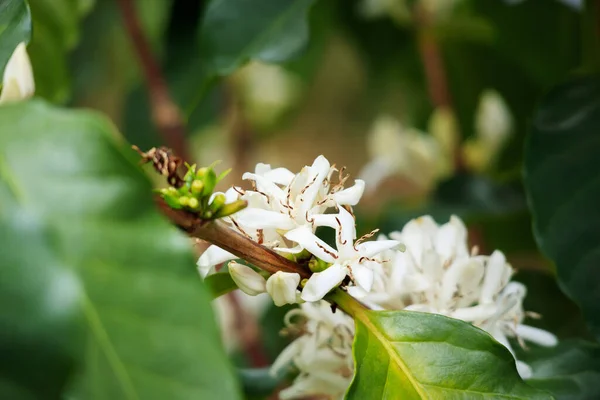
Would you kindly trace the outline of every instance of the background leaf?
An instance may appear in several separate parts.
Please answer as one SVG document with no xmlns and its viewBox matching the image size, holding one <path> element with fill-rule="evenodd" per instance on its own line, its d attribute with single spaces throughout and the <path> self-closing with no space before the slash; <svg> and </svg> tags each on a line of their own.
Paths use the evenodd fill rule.
<svg viewBox="0 0 600 400">
<path fill-rule="evenodd" d="M 562 342 L 553 348 L 537 348 L 524 353 L 524 358 L 533 369 L 533 377 L 527 381 L 532 386 L 549 391 L 558 399 L 565 400 L 579 400 L 600 398 L 600 387 L 597 383 L 600 378 L 600 347 L 593 343 L 573 340 Z"/>
<path fill-rule="evenodd" d="M 596 77 L 583 77 L 562 85 L 549 93 L 542 103 L 533 122 L 533 128 L 526 147 L 525 170 L 525 184 L 528 191 L 533 215 L 536 239 L 542 251 L 555 262 L 559 281 L 563 289 L 582 309 L 584 316 L 596 338 L 600 338 L 600 249 L 600 209 L 597 204 L 600 197 L 600 165 L 597 160 L 600 149 L 600 137 L 598 130 L 600 123 L 600 79 Z"/>
<path fill-rule="evenodd" d="M 27 4 L 24 0 L 3 0 L 0 4 L 0 77 L 3 74 L 5 66 L 16 47 L 21 42 L 28 42 L 31 34 L 31 18 Z"/>
<path fill-rule="evenodd" d="M 362 311 L 356 319 L 356 333 L 353 348 L 356 369 L 353 381 L 347 393 L 347 399 L 363 400 L 389 398 L 415 399 L 438 398 L 450 399 L 479 398 L 536 399 L 551 398 L 549 394 L 530 387 L 523 382 L 517 373 L 514 359 L 506 348 L 492 339 L 487 333 L 465 322 L 433 314 L 402 311 L 386 311 L 382 312 Z"/>
<path fill-rule="evenodd" d="M 110 124 L 93 113 L 58 110 L 39 101 L 0 107 L 0 149 L 4 180 L 9 179 L 18 188 L 20 205 L 37 214 L 40 221 L 47 222 L 53 233 L 52 248 L 83 281 L 82 306 L 90 333 L 85 346 L 85 365 L 73 388 L 75 397 L 93 399 L 190 399 L 238 398 L 238 389 L 221 345 L 209 303 L 210 297 L 197 273 L 189 241 L 158 215 L 151 200 L 151 186 L 138 167 Z"/>
</svg>

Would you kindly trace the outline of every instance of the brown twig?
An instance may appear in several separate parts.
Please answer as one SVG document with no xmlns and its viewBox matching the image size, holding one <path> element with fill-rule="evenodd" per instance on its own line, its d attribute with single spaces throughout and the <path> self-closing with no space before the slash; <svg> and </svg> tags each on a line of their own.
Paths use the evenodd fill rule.
<svg viewBox="0 0 600 400">
<path fill-rule="evenodd" d="M 185 160 L 191 161 L 187 149 L 185 137 L 185 124 L 180 110 L 171 97 L 167 85 L 160 68 L 153 55 L 149 44 L 145 36 L 136 12 L 134 0 L 117 0 L 122 16 L 125 28 L 132 42 L 134 51 L 139 61 L 148 89 L 152 111 L 153 120 L 161 134 L 166 145 L 174 150 L 176 154 Z"/>
<path fill-rule="evenodd" d="M 433 29 L 433 21 L 430 13 L 421 2 L 417 2 L 414 8 L 414 17 L 417 29 L 418 41 L 418 46 L 425 73 L 429 96 L 434 107 L 453 111 L 453 105 L 443 60 L 442 52 L 436 39 Z M 461 172 L 464 168 L 460 146 L 456 146 L 456 150 L 454 156 L 455 169 Z"/>
<path fill-rule="evenodd" d="M 192 237 L 198 238 L 214 244 L 223 249 L 270 273 L 274 273 L 281 271 L 295 273 L 299 273 L 302 278 L 306 278 L 310 277 L 310 271 L 299 264 L 283 257 L 271 250 L 263 246 L 228 227 L 219 220 L 209 221 L 203 221 L 193 214 L 183 210 L 176 210 L 171 208 L 161 197 L 157 195 L 155 201 L 159 209 L 171 222 L 185 231 Z"/>
</svg>

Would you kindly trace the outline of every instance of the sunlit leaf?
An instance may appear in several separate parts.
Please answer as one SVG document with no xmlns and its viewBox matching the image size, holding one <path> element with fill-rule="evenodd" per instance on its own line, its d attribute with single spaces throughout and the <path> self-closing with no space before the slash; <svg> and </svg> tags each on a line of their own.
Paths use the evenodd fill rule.
<svg viewBox="0 0 600 400">
<path fill-rule="evenodd" d="M 551 399 L 549 394 L 531 387 L 524 383 L 517 373 L 514 359 L 506 348 L 492 339 L 488 334 L 465 322 L 433 314 L 402 311 L 362 311 L 356 320 L 356 333 L 353 348 L 356 369 L 354 379 L 346 395 L 347 399 L 357 400 L 384 399 L 463 399 L 467 398 L 512 399 Z"/>
<path fill-rule="evenodd" d="M 238 399 L 238 389 L 220 341 L 209 302 L 210 296 L 198 275 L 189 240 L 162 218 L 154 208 L 150 184 L 139 169 L 135 157 L 106 120 L 90 112 L 60 110 L 38 101 L 0 107 L 0 158 L 3 178 L 19 190 L 18 204 L 51 228 L 52 235 L 47 244 L 82 282 L 81 303 L 89 333 L 86 344 L 84 365 L 72 389 L 75 398 L 96 399 Z"/>
</svg>

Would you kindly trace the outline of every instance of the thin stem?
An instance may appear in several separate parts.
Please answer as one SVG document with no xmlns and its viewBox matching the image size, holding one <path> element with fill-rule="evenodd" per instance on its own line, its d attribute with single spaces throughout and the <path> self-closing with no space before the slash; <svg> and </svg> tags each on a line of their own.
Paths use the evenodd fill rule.
<svg viewBox="0 0 600 400">
<path fill-rule="evenodd" d="M 182 210 L 176 210 L 171 208 L 161 197 L 157 195 L 154 200 L 160 211 L 177 226 L 188 233 L 192 237 L 198 238 L 214 244 L 223 249 L 272 274 L 281 271 L 295 273 L 299 273 L 302 278 L 310 278 L 310 271 L 299 264 L 283 257 L 273 251 L 242 235 L 227 226 L 222 222 L 218 220 L 210 221 L 202 221 L 195 215 Z"/>
<path fill-rule="evenodd" d="M 187 149 L 185 137 L 185 125 L 179 108 L 171 98 L 166 81 L 157 62 L 154 57 L 147 39 L 144 34 L 135 9 L 134 0 L 117 0 L 118 5 L 121 12 L 125 28 L 130 38 L 144 76 L 149 93 L 153 119 L 167 146 L 173 149 L 176 154 L 185 160 L 191 161 Z"/>
<path fill-rule="evenodd" d="M 326 296 L 325 299 L 332 303 L 336 305 L 343 311 L 355 319 L 362 319 L 364 316 L 364 312 L 369 309 L 366 307 L 357 300 L 341 289 L 337 288 Z"/>
<path fill-rule="evenodd" d="M 424 68 L 426 81 L 431 102 L 434 107 L 454 111 L 446 71 L 444 64 L 442 52 L 434 34 L 432 17 L 422 2 L 418 2 L 414 8 L 414 17 L 417 29 L 419 51 Z M 461 151 L 461 146 L 457 145 L 455 150 L 454 157 L 454 164 L 457 171 L 464 171 L 464 164 Z"/>
</svg>

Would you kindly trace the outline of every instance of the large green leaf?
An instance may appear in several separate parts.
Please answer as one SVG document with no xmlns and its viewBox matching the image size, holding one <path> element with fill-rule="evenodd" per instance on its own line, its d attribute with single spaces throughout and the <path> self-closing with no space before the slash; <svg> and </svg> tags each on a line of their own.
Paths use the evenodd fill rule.
<svg viewBox="0 0 600 400">
<path fill-rule="evenodd" d="M 93 113 L 65 111 L 51 107 L 40 101 L 0 107 L 0 158 L 4 179 L 10 181 L 17 192 L 19 205 L 35 214 L 38 221 L 48 224 L 54 234 L 48 244 L 62 262 L 69 265 L 82 281 L 82 306 L 89 332 L 85 350 L 85 364 L 72 390 L 77 398 L 96 399 L 191 399 L 238 398 L 238 389 L 222 348 L 209 303 L 210 296 L 197 274 L 188 239 L 167 223 L 154 209 L 150 185 L 136 165 L 135 159 L 109 123 Z"/>
<path fill-rule="evenodd" d="M 200 31 L 200 43 L 201 53 L 208 61 L 211 70 L 220 75 L 225 75 L 230 73 L 247 61 L 251 59 L 274 63 L 285 61 L 296 55 L 307 43 L 309 32 L 307 17 L 308 11 L 316 0 L 289 0 L 285 1 L 275 0 L 214 0 L 208 5 Z"/>
<path fill-rule="evenodd" d="M 532 132 L 527 142 L 525 164 L 525 182 L 534 219 L 534 229 L 537 242 L 541 249 L 556 265 L 559 282 L 568 295 L 580 306 L 593 333 L 600 339 L 600 206 L 600 164 L 597 159 L 600 152 L 600 79 L 596 77 L 578 79 L 560 86 L 547 95 L 534 119 Z"/>
<path fill-rule="evenodd" d="M 84 332 L 81 328 L 81 285 L 75 273 L 65 261 L 54 245 L 53 233 L 33 210 L 21 204 L 20 193 L 5 180 L 5 172 L 0 158 L 0 240 L 2 247 L 0 254 L 0 352 L 2 356 L 0 363 L 0 398 L 13 399 L 45 398 L 58 399 L 75 367 L 83 348 Z"/>
<path fill-rule="evenodd" d="M 514 359 L 506 348 L 492 339 L 488 334 L 465 322 L 433 314 L 404 311 L 360 311 L 355 315 L 356 333 L 353 348 L 355 363 L 355 376 L 346 396 L 347 399 L 365 400 L 374 399 L 445 399 L 485 398 L 494 399 L 548 399 L 552 397 L 547 393 L 533 388 L 524 383 L 517 373 Z"/>
<path fill-rule="evenodd" d="M 31 34 L 31 18 L 27 4 L 24 0 L 4 0 L 0 2 L 0 77 L 2 76 L 5 66 L 16 47 L 21 42 L 28 42 Z"/>
<path fill-rule="evenodd" d="M 559 343 L 555 348 L 541 348 L 528 351 L 525 359 L 533 369 L 533 377 L 527 381 L 532 386 L 549 391 L 558 399 L 565 400 L 583 400 L 600 398 L 600 386 L 598 382 L 600 378 L 600 346 L 589 342 L 579 341 L 568 341 Z"/>
</svg>

